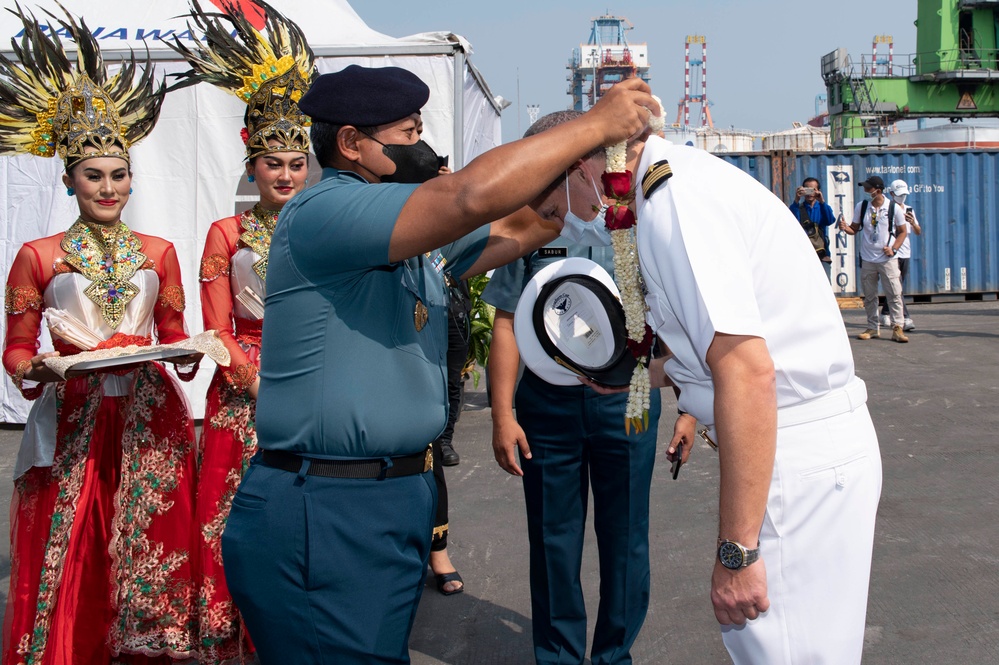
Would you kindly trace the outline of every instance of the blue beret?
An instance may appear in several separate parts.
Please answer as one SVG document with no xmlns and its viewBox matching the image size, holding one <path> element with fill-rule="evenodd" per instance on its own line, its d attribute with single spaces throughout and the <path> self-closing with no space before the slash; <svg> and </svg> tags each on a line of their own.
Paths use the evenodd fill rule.
<svg viewBox="0 0 999 665">
<path fill-rule="evenodd" d="M 375 126 L 394 122 L 419 111 L 429 99 L 430 89 L 422 80 L 410 71 L 395 67 L 373 68 L 351 65 L 339 72 L 319 76 L 298 103 L 299 109 L 314 120 L 338 125 Z"/>
</svg>

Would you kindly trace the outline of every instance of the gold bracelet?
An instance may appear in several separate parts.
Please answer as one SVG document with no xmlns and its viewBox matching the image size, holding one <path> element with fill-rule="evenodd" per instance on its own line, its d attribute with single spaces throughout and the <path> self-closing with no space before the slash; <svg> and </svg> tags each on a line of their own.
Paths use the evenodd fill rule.
<svg viewBox="0 0 999 665">
<path fill-rule="evenodd" d="M 19 391 L 23 392 L 23 385 L 25 374 L 32 368 L 32 364 L 30 360 L 23 360 L 16 365 L 15 372 L 12 376 L 12 381 Z"/>
</svg>

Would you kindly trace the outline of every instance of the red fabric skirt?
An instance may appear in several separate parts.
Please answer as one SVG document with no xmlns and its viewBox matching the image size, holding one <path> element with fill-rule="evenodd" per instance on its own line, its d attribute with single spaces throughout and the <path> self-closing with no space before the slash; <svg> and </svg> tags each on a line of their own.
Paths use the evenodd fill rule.
<svg viewBox="0 0 999 665">
<path fill-rule="evenodd" d="M 221 370 L 217 370 L 209 387 L 201 440 L 202 457 L 198 483 L 196 517 L 199 529 L 200 585 L 199 596 L 202 604 L 199 629 L 201 662 L 206 665 L 214 665 L 227 661 L 248 662 L 254 649 L 226 584 L 221 555 L 221 538 L 231 506 L 232 499 L 257 447 L 255 423 L 255 400 L 244 390 L 234 389 L 226 380 Z M 259 347 L 250 345 L 248 356 L 259 368 Z"/>
<path fill-rule="evenodd" d="M 142 394 L 134 397 L 103 397 L 97 380 L 74 379 L 61 386 L 55 465 L 32 468 L 16 481 L 11 508 L 11 579 L 3 629 L 3 665 L 101 665 L 113 663 L 159 664 L 194 655 L 196 614 L 192 560 L 195 465 L 194 428 L 184 401 L 161 367 L 150 364 L 135 373 Z"/>
</svg>

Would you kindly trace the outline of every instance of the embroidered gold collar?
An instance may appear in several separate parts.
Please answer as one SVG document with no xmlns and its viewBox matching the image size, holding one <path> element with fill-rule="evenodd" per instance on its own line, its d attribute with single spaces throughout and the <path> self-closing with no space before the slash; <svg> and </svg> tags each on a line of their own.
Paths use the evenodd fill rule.
<svg viewBox="0 0 999 665">
<path fill-rule="evenodd" d="M 271 239 L 277 222 L 279 211 L 266 210 L 258 203 L 250 210 L 246 211 L 241 215 L 240 222 L 244 231 L 240 236 L 240 240 L 262 258 L 253 264 L 254 270 L 262 280 L 266 280 L 266 275 Z"/>
<path fill-rule="evenodd" d="M 104 321 L 113 329 L 117 329 L 123 319 L 126 306 L 140 291 L 129 279 L 145 264 L 147 258 L 141 251 L 141 242 L 123 222 L 107 226 L 85 223 L 79 218 L 66 233 L 60 245 L 67 254 L 64 261 L 92 281 L 84 292 L 101 310 Z"/>
</svg>

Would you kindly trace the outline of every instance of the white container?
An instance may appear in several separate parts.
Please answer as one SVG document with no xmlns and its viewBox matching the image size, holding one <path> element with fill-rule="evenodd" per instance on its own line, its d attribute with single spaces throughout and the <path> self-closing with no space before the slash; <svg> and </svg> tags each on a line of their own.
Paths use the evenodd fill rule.
<svg viewBox="0 0 999 665">
<path fill-rule="evenodd" d="M 755 137 L 753 133 L 743 130 L 721 130 L 710 128 L 700 128 L 696 131 L 697 137 L 697 147 L 712 153 L 730 153 L 753 152 Z"/>
<path fill-rule="evenodd" d="M 781 150 L 790 150 L 796 152 L 820 152 L 828 149 L 829 145 L 830 131 L 828 127 L 820 128 L 807 125 L 793 128 L 793 129 L 762 136 L 762 149 L 767 152 Z"/>
<path fill-rule="evenodd" d="M 666 126 L 663 131 L 664 138 L 676 145 L 685 145 L 695 147 L 699 147 L 697 134 L 694 129 L 674 126 Z"/>
</svg>

